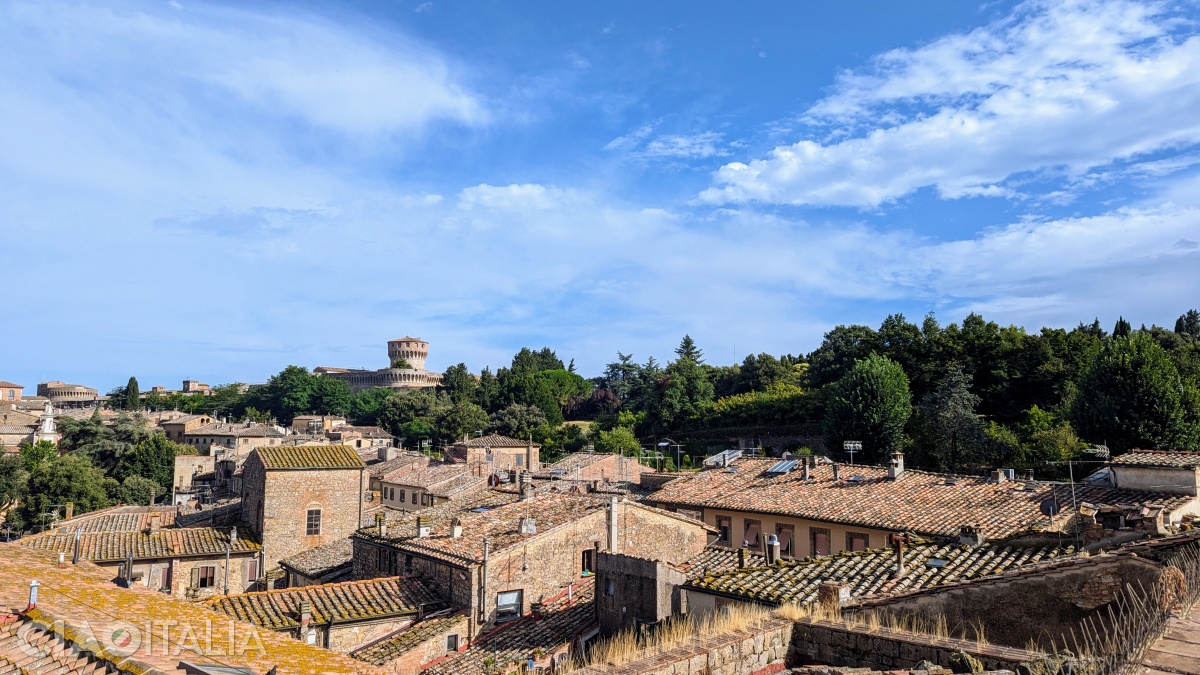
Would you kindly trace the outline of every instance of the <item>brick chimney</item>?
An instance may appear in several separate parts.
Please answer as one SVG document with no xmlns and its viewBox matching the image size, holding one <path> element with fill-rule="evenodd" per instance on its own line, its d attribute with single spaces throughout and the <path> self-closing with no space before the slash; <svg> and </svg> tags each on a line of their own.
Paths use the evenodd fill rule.
<svg viewBox="0 0 1200 675">
<path fill-rule="evenodd" d="M 817 590 L 817 603 L 819 608 L 832 615 L 836 616 L 840 615 L 842 606 L 850 599 L 850 588 L 849 584 L 833 581 L 820 583 Z"/>
<path fill-rule="evenodd" d="M 985 536 L 982 527 L 978 525 L 960 525 L 959 544 L 975 548 L 983 545 L 985 541 Z"/>
<path fill-rule="evenodd" d="M 906 573 L 904 558 L 904 547 L 910 540 L 908 533 L 894 533 L 889 536 L 890 543 L 895 547 L 896 553 L 896 566 L 892 575 L 894 579 L 901 579 Z"/>
<path fill-rule="evenodd" d="M 69 520 L 73 517 L 74 507 L 73 502 L 67 502 L 64 506 L 64 520 Z"/>
<path fill-rule="evenodd" d="M 904 473 L 904 457 L 902 453 L 898 452 L 892 452 L 888 472 L 889 479 L 896 480 Z"/>
<path fill-rule="evenodd" d="M 301 631 L 300 639 L 305 639 L 309 626 L 312 620 L 312 606 L 311 601 L 301 601 L 299 608 Z"/>
<path fill-rule="evenodd" d="M 801 459 L 802 469 L 802 480 L 806 481 L 810 480 L 810 476 L 809 457 L 804 455 Z"/>
<path fill-rule="evenodd" d="M 991 478 L 993 482 L 998 483 L 1002 483 L 1006 481 L 1008 477 L 1006 470 L 1002 469 L 996 469 L 991 472 Z"/>
</svg>

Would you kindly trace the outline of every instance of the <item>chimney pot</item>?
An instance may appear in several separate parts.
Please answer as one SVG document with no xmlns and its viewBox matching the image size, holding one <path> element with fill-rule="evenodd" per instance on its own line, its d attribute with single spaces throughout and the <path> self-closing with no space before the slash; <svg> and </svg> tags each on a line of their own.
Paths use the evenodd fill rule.
<svg viewBox="0 0 1200 675">
<path fill-rule="evenodd" d="M 801 458 L 802 468 L 802 479 L 806 481 L 810 480 L 810 476 L 809 457 L 806 456 Z"/>
<path fill-rule="evenodd" d="M 65 556 L 65 552 L 58 552 L 57 566 L 61 568 L 66 567 Z"/>
<path fill-rule="evenodd" d="M 780 561 L 781 546 L 777 535 L 772 534 L 767 537 L 766 551 L 767 565 L 775 565 Z"/>
</svg>

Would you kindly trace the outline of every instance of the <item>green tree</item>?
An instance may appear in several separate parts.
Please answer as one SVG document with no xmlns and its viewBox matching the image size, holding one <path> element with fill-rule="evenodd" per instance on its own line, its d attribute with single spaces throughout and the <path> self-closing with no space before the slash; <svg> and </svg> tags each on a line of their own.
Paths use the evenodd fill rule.
<svg viewBox="0 0 1200 675">
<path fill-rule="evenodd" d="M 904 437 L 904 429 L 912 410 L 911 396 L 907 376 L 899 364 L 878 354 L 872 354 L 866 358 L 856 362 L 849 372 L 831 386 L 825 409 L 824 433 L 827 447 L 840 448 L 845 440 L 860 440 L 863 444 L 862 460 L 872 463 L 883 461 L 890 453 L 901 449 Z"/>
<path fill-rule="evenodd" d="M 924 455 L 936 468 L 958 470 L 968 464 L 980 460 L 978 456 L 982 440 L 982 425 L 975 412 L 980 398 L 970 391 L 970 379 L 956 363 L 942 380 L 937 389 L 926 396 L 921 405 L 921 411 L 925 429 L 926 445 Z"/>
<path fill-rule="evenodd" d="M 160 486 L 170 486 L 173 482 L 175 456 L 195 452 L 191 448 L 172 442 L 161 432 L 153 435 L 137 444 L 132 450 L 123 456 L 115 474 L 117 478 L 124 480 L 132 476 L 139 476 L 152 481 Z"/>
<path fill-rule="evenodd" d="M 158 498 L 166 495 L 166 489 L 156 481 L 137 475 L 129 475 L 121 482 L 120 491 L 120 501 L 127 504 L 148 505 L 157 502 Z"/>
<path fill-rule="evenodd" d="M 352 422 L 357 425 L 368 426 L 378 425 L 381 411 L 386 400 L 396 392 L 392 389 L 379 387 L 364 390 L 357 393 L 352 401 L 350 414 Z"/>
<path fill-rule="evenodd" d="M 24 499 L 28 493 L 28 486 L 29 472 L 25 469 L 21 458 L 8 453 L 0 454 L 0 511 L 7 514 L 5 522 L 10 525 L 10 529 L 18 531 L 24 527 L 25 523 L 19 516 L 18 510 L 14 507 Z"/>
<path fill-rule="evenodd" d="M 437 426 L 438 436 L 443 444 L 461 440 L 465 436 L 471 436 L 478 430 L 486 429 L 489 422 L 488 414 L 479 406 L 469 401 L 463 401 L 459 403 L 452 403 L 437 419 Z"/>
<path fill-rule="evenodd" d="M 554 351 L 548 347 L 544 347 L 540 350 L 535 352 L 527 348 L 523 348 L 514 356 L 510 370 L 518 374 L 539 372 L 545 370 L 566 370 L 565 364 L 559 359 Z"/>
<path fill-rule="evenodd" d="M 404 357 L 398 357 L 391 360 L 390 367 L 394 369 L 402 369 L 409 370 L 413 369 L 411 365 Z"/>
<path fill-rule="evenodd" d="M 1113 337 L 1127 337 L 1131 334 L 1132 330 L 1130 323 L 1121 316 L 1115 324 L 1112 334 Z"/>
<path fill-rule="evenodd" d="M 599 452 L 612 453 L 626 455 L 636 455 L 641 449 L 640 443 L 632 431 L 626 427 L 620 426 L 611 430 L 605 431 L 600 431 L 594 442 L 595 451 Z"/>
<path fill-rule="evenodd" d="M 296 415 L 313 413 L 313 396 L 317 390 L 319 377 L 311 374 L 303 367 L 290 365 L 279 373 L 271 377 L 265 385 L 249 391 L 241 403 L 242 407 L 251 407 L 268 412 L 284 424 L 289 424 Z"/>
<path fill-rule="evenodd" d="M 1177 319 L 1174 330 L 1175 333 L 1189 336 L 1196 339 L 1200 339 L 1200 311 L 1194 309 L 1190 309 Z"/>
<path fill-rule="evenodd" d="M 698 364 L 703 362 L 703 353 L 696 345 L 694 341 L 689 335 L 685 334 L 675 352 L 679 359 L 688 359 Z"/>
<path fill-rule="evenodd" d="M 458 403 L 473 400 L 477 385 L 476 379 L 472 376 L 464 362 L 445 369 L 440 387 L 450 397 L 451 401 Z"/>
<path fill-rule="evenodd" d="M 28 497 L 21 507 L 21 517 L 27 524 L 42 526 L 44 514 L 58 514 L 61 504 L 73 503 L 76 515 L 108 506 L 110 502 L 104 472 L 81 455 L 69 454 L 55 461 L 40 464 L 29 474 Z"/>
<path fill-rule="evenodd" d="M 19 447 L 19 453 L 20 459 L 26 471 L 31 471 L 39 464 L 43 462 L 52 461 L 58 457 L 58 448 L 54 443 L 48 440 L 43 439 L 31 444 L 27 441 L 22 441 Z"/>
<path fill-rule="evenodd" d="M 492 432 L 518 439 L 525 439 L 535 428 L 547 425 L 547 421 L 545 415 L 539 407 L 513 403 L 491 415 L 488 428 Z"/>
<path fill-rule="evenodd" d="M 314 414 L 337 416 L 346 416 L 351 412 L 354 395 L 349 385 L 344 381 L 329 377 L 314 377 L 310 399 L 310 411 Z"/>
<path fill-rule="evenodd" d="M 495 412 L 501 405 L 500 401 L 501 395 L 499 379 L 493 374 L 489 368 L 485 367 L 481 372 L 478 386 L 475 391 L 474 395 L 474 399 L 477 405 L 490 412 Z"/>
<path fill-rule="evenodd" d="M 1174 363 L 1165 351 L 1148 335 L 1140 332 L 1127 337 L 1117 337 L 1106 342 L 1081 377 L 1072 413 L 1076 428 L 1083 437 L 1107 445 L 1117 454 L 1133 448 L 1195 448 L 1197 433 L 1196 386 L 1181 379 Z"/>
<path fill-rule="evenodd" d="M 808 374 L 810 385 L 818 388 L 838 380 L 853 367 L 854 363 L 869 356 L 872 352 L 878 353 L 882 350 L 878 334 L 870 327 L 859 325 L 846 326 L 840 325 L 825 334 L 822 344 L 808 357 L 809 367 Z"/>
<path fill-rule="evenodd" d="M 136 377 L 131 376 L 125 388 L 125 400 L 124 409 L 134 411 L 141 410 L 142 405 L 140 391 Z"/>
</svg>

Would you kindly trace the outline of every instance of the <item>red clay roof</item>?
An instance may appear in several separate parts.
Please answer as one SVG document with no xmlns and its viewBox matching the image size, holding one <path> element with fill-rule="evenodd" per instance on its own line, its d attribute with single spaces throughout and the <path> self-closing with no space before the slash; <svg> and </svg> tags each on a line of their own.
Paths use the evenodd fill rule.
<svg viewBox="0 0 1200 675">
<path fill-rule="evenodd" d="M 341 445 L 330 446 L 276 446 L 260 447 L 255 449 L 267 470 L 337 469 L 352 469 L 363 468 L 367 466 L 352 447 Z"/>
<path fill-rule="evenodd" d="M 1195 468 L 1200 467 L 1200 452 L 1153 450 L 1144 450 L 1136 449 L 1112 459 L 1112 464 L 1119 466 L 1137 466 L 1183 468 Z"/>
<path fill-rule="evenodd" d="M 300 625 L 300 605 L 306 601 L 311 603 L 312 619 L 316 624 L 338 623 L 373 620 L 389 616 L 418 613 L 423 607 L 427 612 L 439 609 L 446 604 L 421 578 L 414 576 L 404 576 L 298 587 L 296 588 L 239 594 L 215 598 L 205 603 L 209 608 L 272 630 L 279 630 Z"/>
</svg>

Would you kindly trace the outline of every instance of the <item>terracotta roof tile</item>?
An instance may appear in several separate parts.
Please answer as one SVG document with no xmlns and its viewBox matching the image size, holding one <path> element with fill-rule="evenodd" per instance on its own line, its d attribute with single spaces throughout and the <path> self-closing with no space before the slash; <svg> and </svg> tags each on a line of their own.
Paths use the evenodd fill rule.
<svg viewBox="0 0 1200 675">
<path fill-rule="evenodd" d="M 417 614 L 424 605 L 426 611 L 439 609 L 445 606 L 445 601 L 418 576 L 406 576 L 306 586 L 289 589 L 247 593 L 219 597 L 203 603 L 211 609 L 272 630 L 280 630 L 300 625 L 300 604 L 306 601 L 311 603 L 313 623 L 320 624 L 365 621 L 406 614 Z"/>
<path fill-rule="evenodd" d="M 90 533 L 101 532 L 134 532 L 149 529 L 154 515 L 159 515 L 161 527 L 169 527 L 175 524 L 178 508 L 171 506 L 159 506 L 155 507 L 124 505 L 80 515 L 69 520 L 58 521 L 51 527 L 64 532 L 69 532 L 72 536 L 77 529 Z"/>
<path fill-rule="evenodd" d="M 1119 466 L 1175 467 L 1184 468 L 1195 468 L 1200 467 L 1200 452 L 1153 450 L 1142 450 L 1136 449 L 1112 459 L 1112 464 Z"/>
<path fill-rule="evenodd" d="M 383 666 L 433 637 L 459 630 L 465 630 L 468 618 L 462 614 L 451 614 L 446 616 L 435 617 L 416 622 L 364 647 L 351 651 L 349 656 L 377 666 Z"/>
<path fill-rule="evenodd" d="M 980 525 L 989 539 L 1000 539 L 1033 529 L 1049 529 L 1067 520 L 1073 492 L 1069 484 L 1013 481 L 995 482 L 987 478 L 907 470 L 896 480 L 888 479 L 887 469 L 873 466 L 841 465 L 839 481 L 834 479 L 832 465 L 819 465 L 811 470 L 811 480 L 805 482 L 800 471 L 774 475 L 766 472 L 778 459 L 737 459 L 729 469 L 709 469 L 671 481 L 646 499 L 653 503 L 675 507 L 719 509 L 779 515 L 842 524 L 936 536 L 957 536 L 962 524 Z M 1190 503 L 1194 498 L 1076 484 L 1074 498 L 1078 502 L 1164 505 L 1170 511 Z M 1057 499 L 1062 510 L 1054 521 L 1041 514 L 1041 503 L 1052 496 Z"/>
<path fill-rule="evenodd" d="M 249 425 L 241 424 L 228 424 L 216 422 L 198 427 L 185 433 L 186 437 L 199 436 L 223 436 L 246 437 L 282 437 L 285 435 L 273 426 L 262 424 Z"/>
<path fill-rule="evenodd" d="M 528 443 L 527 441 L 495 434 L 470 439 L 464 442 L 453 444 L 468 447 L 527 447 Z M 540 447 L 540 444 L 534 443 L 534 447 Z"/>
<path fill-rule="evenodd" d="M 260 447 L 255 449 L 267 470 L 324 469 L 353 469 L 366 467 L 364 463 L 352 447 L 341 445 L 330 446 Z"/>
<path fill-rule="evenodd" d="M 315 548 L 307 550 L 289 558 L 280 561 L 281 565 L 311 578 L 319 577 L 339 568 L 351 565 L 353 560 L 353 542 L 348 538 L 343 538 Z"/>
<path fill-rule="evenodd" d="M 477 675 L 486 671 L 485 660 L 492 657 L 498 663 L 521 664 L 532 656 L 535 649 L 551 650 L 573 641 L 579 636 L 589 631 L 596 623 L 594 603 L 594 580 L 590 579 L 578 584 L 568 598 L 565 592 L 553 601 L 545 604 L 539 618 L 528 617 L 503 625 L 498 629 L 481 637 L 468 649 L 422 670 L 427 675 Z"/>
<path fill-rule="evenodd" d="M 121 562 L 132 554 L 135 560 L 225 554 L 230 531 L 222 528 L 196 527 L 198 528 L 166 529 L 155 532 L 134 531 L 116 532 L 85 532 L 80 535 L 80 554 L 82 559 L 94 562 Z M 44 551 L 74 554 L 75 531 L 61 530 L 52 530 L 21 539 L 17 543 L 23 547 Z M 233 554 L 259 551 L 262 547 L 259 543 L 247 538 L 240 532 L 232 550 Z"/>
<path fill-rule="evenodd" d="M 931 543 L 912 546 L 905 549 L 906 574 L 900 579 L 892 579 L 896 566 L 896 552 L 892 549 L 876 549 L 785 563 L 775 566 L 752 567 L 692 578 L 686 586 L 773 604 L 793 603 L 806 604 L 815 600 L 821 582 L 837 581 L 849 584 L 852 597 L 908 592 L 950 583 L 998 574 L 1025 566 L 1074 554 L 1074 548 L 1038 547 L 1014 547 L 991 545 L 972 548 L 956 544 Z"/>
</svg>

